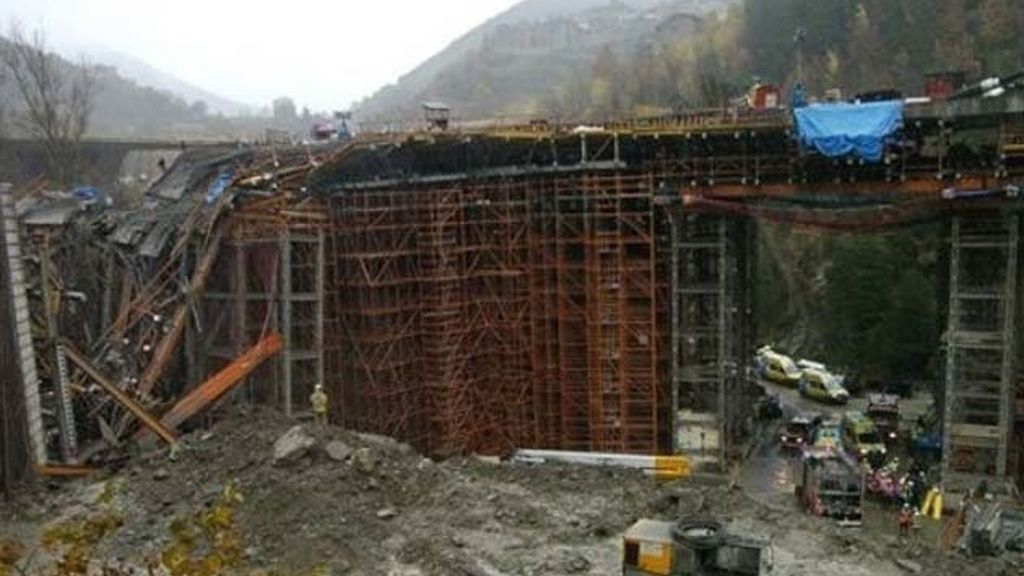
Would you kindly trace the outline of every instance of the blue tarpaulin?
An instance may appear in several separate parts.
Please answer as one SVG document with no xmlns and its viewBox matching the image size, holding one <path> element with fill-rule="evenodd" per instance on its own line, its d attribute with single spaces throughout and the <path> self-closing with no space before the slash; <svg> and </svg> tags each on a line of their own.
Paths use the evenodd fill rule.
<svg viewBox="0 0 1024 576">
<path fill-rule="evenodd" d="M 840 103 L 812 105 L 794 110 L 797 128 L 801 142 L 830 157 L 840 157 L 852 154 L 868 161 L 877 162 L 882 159 L 885 140 L 903 126 L 903 102 L 897 100 L 859 104 Z"/>
<path fill-rule="evenodd" d="M 208 190 L 205 199 L 207 204 L 212 204 L 217 201 L 226 189 L 232 184 L 234 177 L 233 171 L 229 169 L 221 171 L 217 179 L 213 181 Z"/>
</svg>

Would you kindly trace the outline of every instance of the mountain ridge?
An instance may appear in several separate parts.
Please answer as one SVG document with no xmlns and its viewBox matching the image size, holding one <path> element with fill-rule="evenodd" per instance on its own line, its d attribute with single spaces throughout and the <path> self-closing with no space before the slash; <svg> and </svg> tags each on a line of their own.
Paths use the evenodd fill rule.
<svg viewBox="0 0 1024 576">
<path fill-rule="evenodd" d="M 524 90 L 515 90 L 494 102 L 474 103 L 482 97 L 486 100 L 489 95 L 470 85 L 471 76 L 480 72 L 477 60 L 500 64 L 501 57 L 507 55 L 506 47 L 495 39 L 501 36 L 509 38 L 519 33 L 529 41 L 531 35 L 573 36 L 581 45 L 546 52 L 542 49 L 532 56 L 517 58 L 509 65 L 518 67 L 526 86 L 562 84 L 572 73 L 580 71 L 596 56 L 600 47 L 606 44 L 623 51 L 630 51 L 646 35 L 656 33 L 657 24 L 680 14 L 698 17 L 721 11 L 733 4 L 733 0 L 570 0 L 559 2 L 548 0 L 524 0 L 473 29 L 415 68 L 360 102 L 355 109 L 357 118 L 365 123 L 413 118 L 420 100 L 443 100 L 456 107 L 455 113 L 469 119 L 480 118 L 499 113 L 521 114 L 535 112 L 537 95 Z M 589 25 L 588 18 L 600 23 L 598 28 Z M 485 46 L 493 53 L 481 54 Z"/>
<path fill-rule="evenodd" d="M 251 114 L 256 110 L 255 106 L 233 100 L 191 83 L 136 57 L 105 47 L 97 47 L 85 52 L 88 58 L 95 63 L 113 68 L 117 71 L 118 75 L 137 84 L 170 93 L 180 98 L 190 105 L 200 101 L 205 103 L 208 111 L 212 114 L 222 114 L 226 116 L 239 116 Z"/>
</svg>

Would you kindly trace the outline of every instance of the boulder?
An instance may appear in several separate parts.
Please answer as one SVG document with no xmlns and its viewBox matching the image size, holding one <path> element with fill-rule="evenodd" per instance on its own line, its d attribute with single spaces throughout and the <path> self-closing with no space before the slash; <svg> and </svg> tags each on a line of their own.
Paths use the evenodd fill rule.
<svg viewBox="0 0 1024 576">
<path fill-rule="evenodd" d="M 297 460 L 306 454 L 316 443 L 315 438 L 308 434 L 302 425 L 298 425 L 288 430 L 285 434 L 278 438 L 274 445 L 274 457 L 275 463 Z"/>
<path fill-rule="evenodd" d="M 345 462 L 352 454 L 354 450 L 345 443 L 339 440 L 335 440 L 328 443 L 324 448 L 327 455 L 333 460 L 340 462 Z"/>
<path fill-rule="evenodd" d="M 354 467 L 361 472 L 366 473 L 372 473 L 376 468 L 378 464 L 378 459 L 376 454 L 369 448 L 360 448 L 353 453 L 352 458 L 352 462 Z"/>
</svg>

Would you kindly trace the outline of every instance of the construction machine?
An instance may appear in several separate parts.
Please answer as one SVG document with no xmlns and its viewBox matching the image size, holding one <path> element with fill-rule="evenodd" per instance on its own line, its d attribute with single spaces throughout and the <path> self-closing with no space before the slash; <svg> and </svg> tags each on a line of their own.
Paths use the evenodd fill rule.
<svg viewBox="0 0 1024 576">
<path fill-rule="evenodd" d="M 771 547 L 767 541 L 728 534 L 720 523 L 713 520 L 685 519 L 675 522 L 641 519 L 625 533 L 623 540 L 623 576 L 763 576 L 771 573 L 772 567 Z"/>
</svg>

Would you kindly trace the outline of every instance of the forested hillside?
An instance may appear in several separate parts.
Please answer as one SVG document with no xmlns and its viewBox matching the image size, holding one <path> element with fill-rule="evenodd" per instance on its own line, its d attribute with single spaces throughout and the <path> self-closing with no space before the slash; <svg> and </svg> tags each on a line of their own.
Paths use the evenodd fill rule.
<svg viewBox="0 0 1024 576">
<path fill-rule="evenodd" d="M 1010 74 L 1024 69 L 1024 2 L 1004 0 L 743 0 L 722 16 L 709 15 L 698 34 L 657 36 L 647 48 L 627 55 L 611 46 L 593 59 L 589 76 L 575 78 L 560 90 L 563 115 L 571 117 L 598 118 L 608 113 L 639 114 L 691 107 L 721 106 L 744 91 L 755 77 L 788 87 L 795 81 L 797 66 L 797 31 L 802 29 L 806 84 L 813 95 L 830 88 L 841 88 L 846 95 L 869 90 L 895 88 L 907 94 L 921 94 L 925 73 L 952 70 L 966 71 L 968 79 Z"/>
<path fill-rule="evenodd" d="M 806 31 L 807 77 L 812 90 L 838 86 L 848 92 L 894 86 L 909 93 L 920 93 L 923 73 L 942 70 L 963 70 L 971 77 L 1005 74 L 1024 68 L 1024 35 L 1019 34 L 1024 22 L 1024 3 L 1016 0 L 780 0 L 744 0 L 743 35 L 746 69 L 780 81 L 792 79 L 793 70 L 793 32 L 802 26 Z"/>
<path fill-rule="evenodd" d="M 758 260 L 755 309 L 760 343 L 770 343 L 798 355 L 819 359 L 853 374 L 863 385 L 934 379 L 938 376 L 939 351 L 945 309 L 944 290 L 947 275 L 942 242 L 943 225 L 936 223 L 878 234 L 832 234 L 763 223 L 759 226 Z"/>
<path fill-rule="evenodd" d="M 593 87 L 590 82 L 597 66 L 603 74 L 618 68 L 617 62 L 635 54 L 653 51 L 661 42 L 684 38 L 696 33 L 707 16 L 732 4 L 735 0 L 574 0 L 567 2 L 548 0 L 526 0 L 470 32 L 390 86 L 385 87 L 357 106 L 358 118 L 365 123 L 404 120 L 417 117 L 419 104 L 425 100 L 440 100 L 452 105 L 455 115 L 462 119 L 483 119 L 504 116 L 543 116 L 576 115 L 580 102 L 589 101 L 593 88 L 594 115 L 615 113 L 620 107 L 615 90 L 599 82 Z"/>
</svg>

